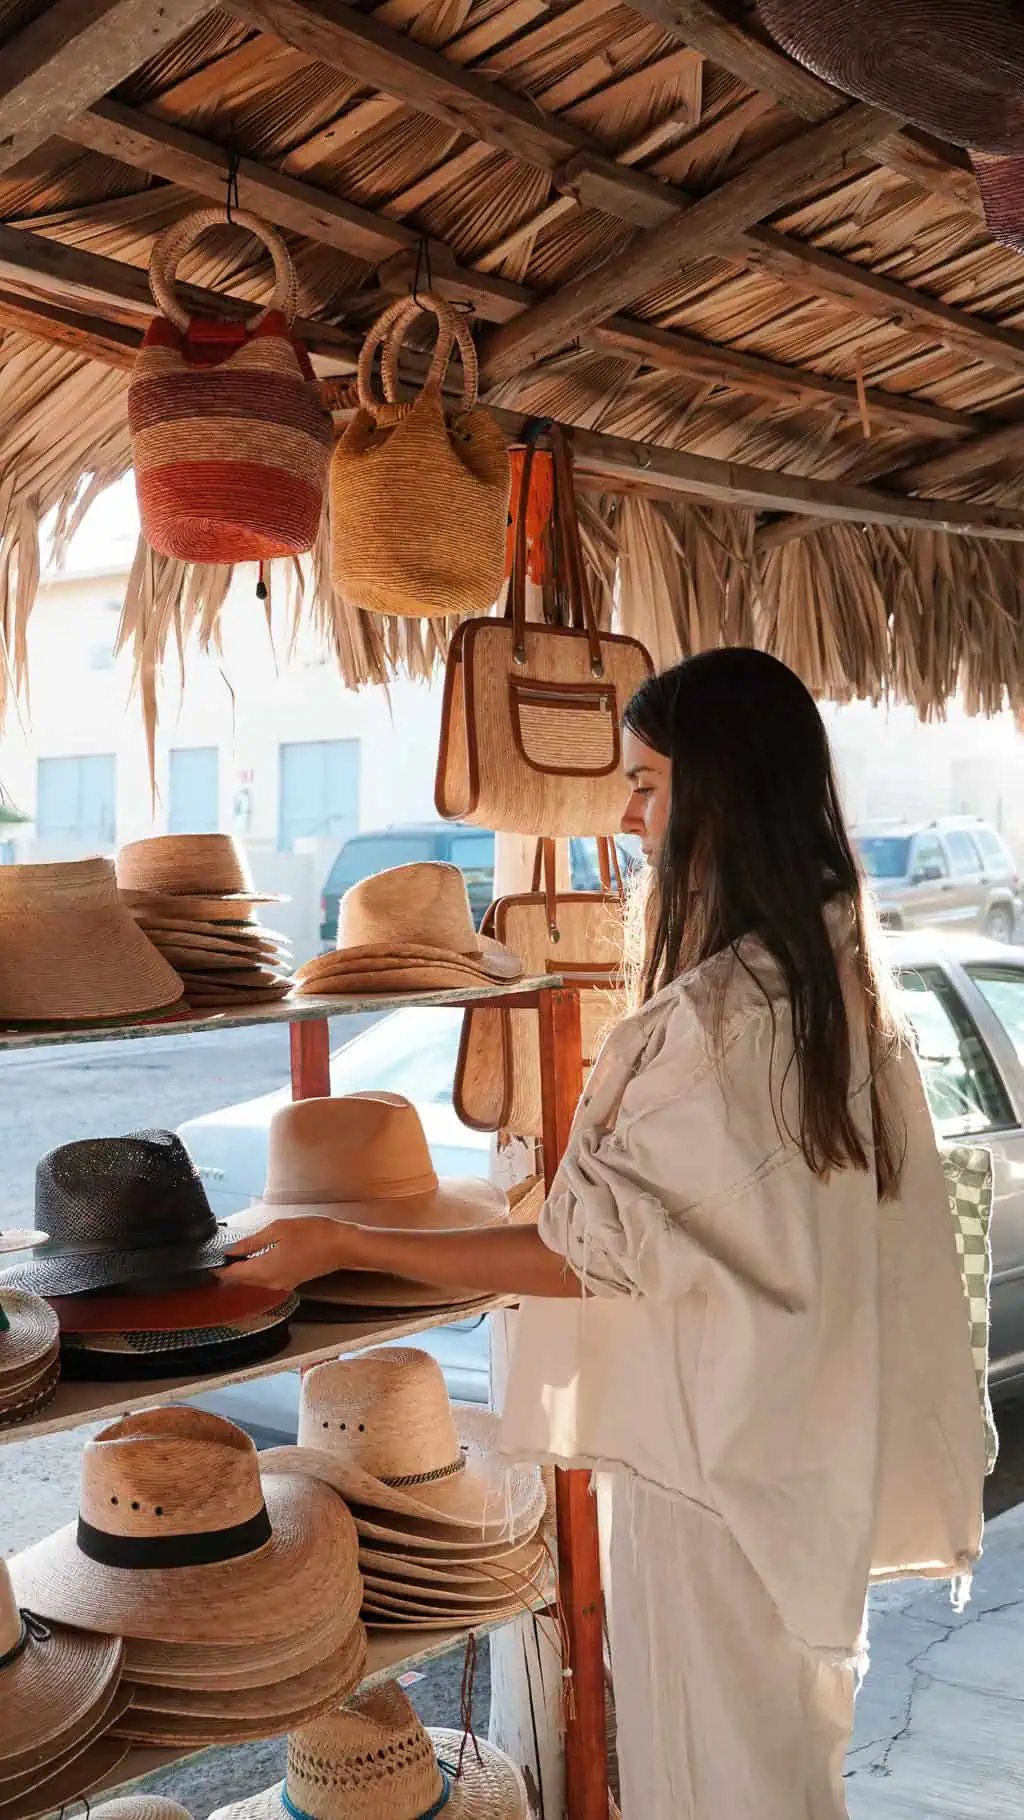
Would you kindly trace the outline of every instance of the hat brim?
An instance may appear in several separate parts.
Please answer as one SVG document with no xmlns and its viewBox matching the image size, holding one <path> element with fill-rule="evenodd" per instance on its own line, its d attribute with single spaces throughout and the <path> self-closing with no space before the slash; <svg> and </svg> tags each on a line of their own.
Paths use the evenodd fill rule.
<svg viewBox="0 0 1024 1820">
<path fill-rule="evenodd" d="M 0 1255 L 32 1248 L 46 1242 L 48 1235 L 38 1229 L 18 1228 L 11 1228 L 0 1231 Z"/>
<path fill-rule="evenodd" d="M 0 1397 L 8 1373 L 15 1375 L 48 1359 L 59 1338 L 59 1325 L 56 1315 L 47 1303 L 35 1295 L 15 1289 L 2 1288 L 0 1292 L 0 1303 L 9 1325 L 0 1335 Z"/>
<path fill-rule="evenodd" d="M 0 1274 L 0 1293 L 10 1287 L 19 1288 L 41 1296 L 71 1296 L 137 1282 L 145 1282 L 216 1269 L 222 1262 L 228 1241 L 221 1228 L 201 1245 L 78 1253 L 71 1251 L 33 1258 Z"/>
<path fill-rule="evenodd" d="M 167 1350 L 118 1350 L 91 1345 L 88 1341 L 76 1343 L 70 1335 L 61 1350 L 63 1376 L 79 1383 L 153 1382 L 183 1373 L 225 1372 L 245 1367 L 275 1357 L 286 1348 L 290 1337 L 289 1320 L 281 1319 L 250 1333 L 224 1334 L 205 1343 L 199 1340 Z M 138 1342 L 140 1335 L 127 1335 L 126 1340 Z"/>
<path fill-rule="evenodd" d="M 232 1326 L 286 1309 L 288 1300 L 280 1289 L 239 1283 L 220 1273 L 211 1273 L 209 1280 L 189 1287 L 150 1294 L 52 1296 L 46 1305 L 55 1314 L 61 1333 L 96 1334 L 119 1334 L 137 1332 L 169 1333 Z M 2 1339 L 0 1335 L 0 1363 L 2 1367 Z"/>
<path fill-rule="evenodd" d="M 195 893 L 187 890 L 180 892 L 137 886 L 122 886 L 119 882 L 118 887 L 119 896 L 131 909 L 153 903 L 160 906 L 172 903 L 177 905 L 201 903 L 235 907 L 239 906 L 290 902 L 286 895 L 251 892 Z"/>
<path fill-rule="evenodd" d="M 262 1549 L 237 1559 L 193 1567 L 129 1570 L 96 1563 L 77 1547 L 77 1524 L 72 1522 L 10 1560 L 9 1567 L 18 1602 L 46 1620 L 133 1637 L 197 1643 L 249 1643 L 256 1657 L 262 1643 L 298 1635 L 321 1616 L 325 1587 L 338 1588 L 358 1572 L 354 1526 L 343 1506 L 326 1488 L 305 1477 L 265 1475 L 262 1484 L 273 1536 Z"/>
<path fill-rule="evenodd" d="M 359 1558 L 364 1580 L 370 1576 L 392 1577 L 404 1587 L 459 1591 L 469 1588 L 475 1589 L 482 1580 L 491 1579 L 513 1584 L 534 1576 L 540 1562 L 548 1558 L 546 1545 L 538 1539 L 513 1545 L 508 1553 L 484 1560 L 448 1561 L 439 1557 L 429 1560 L 419 1560 L 396 1549 L 387 1550 L 365 1543 L 361 1545 Z"/>
<path fill-rule="evenodd" d="M 450 1477 L 414 1487 L 394 1486 L 318 1447 L 299 1445 L 266 1450 L 260 1457 L 262 1473 L 302 1473 L 330 1486 L 347 1502 L 367 1509 L 472 1532 L 483 1540 L 491 1534 L 521 1540 L 536 1530 L 544 1513 L 546 1498 L 540 1468 L 505 1464 L 496 1456 L 498 1421 L 490 1412 L 472 1412 L 485 1420 L 475 1420 L 471 1446 L 462 1469 Z"/>
<path fill-rule="evenodd" d="M 290 901 L 286 896 L 212 895 L 200 893 L 162 893 L 151 890 L 118 886 L 119 895 L 124 904 L 132 910 L 154 915 L 164 911 L 178 919 L 245 926 L 252 921 L 245 906 L 262 903 L 286 903 Z"/>
<path fill-rule="evenodd" d="M 427 1733 L 437 1758 L 447 1764 L 461 1765 L 461 1773 L 451 1780 L 450 1793 L 443 1809 L 444 1820 L 529 1820 L 530 1810 L 525 1781 L 513 1760 L 483 1739 L 471 1739 L 463 1750 L 463 1734 L 446 1728 L 429 1728 Z M 215 1811 L 209 1820 L 290 1820 L 282 1798 L 284 1784 L 279 1779 L 271 1788 Z M 390 1769 L 385 1762 L 380 1763 L 381 1817 L 385 1817 Z"/>
<path fill-rule="evenodd" d="M 54 1400 L 60 1381 L 60 1357 L 55 1356 L 53 1362 L 39 1379 L 33 1381 L 32 1385 L 18 1392 L 14 1400 L 0 1405 L 0 1430 L 17 1426 L 40 1414 Z"/>
<path fill-rule="evenodd" d="M 426 1595 L 426 1589 L 420 1588 L 421 1597 L 410 1594 L 386 1579 L 373 1578 L 369 1580 L 364 1577 L 365 1599 L 373 1606 L 395 1612 L 396 1618 L 445 1617 L 454 1625 L 469 1622 L 481 1615 L 488 1615 L 500 1609 L 509 1613 L 526 1611 L 530 1605 L 528 1589 L 487 1586 L 476 1596 Z M 541 1588 L 537 1587 L 537 1597 L 541 1596 Z"/>
<path fill-rule="evenodd" d="M 357 1310 L 415 1310 L 425 1308 L 438 1309 L 469 1304 L 476 1300 L 490 1301 L 492 1297 L 482 1297 L 477 1289 L 443 1291 L 433 1286 L 371 1272 L 340 1271 L 304 1286 L 302 1298 Z"/>
<path fill-rule="evenodd" d="M 366 1631 L 357 1617 L 345 1640 L 328 1655 L 321 1655 L 316 1662 L 300 1670 L 247 1689 L 222 1689 L 186 1688 L 147 1682 L 130 1684 L 132 1713 L 162 1713 L 201 1719 L 235 1719 L 266 1723 L 271 1730 L 282 1717 L 290 1721 L 294 1714 L 305 1709 L 321 1709 L 342 1699 L 358 1685 L 366 1660 Z"/>
<path fill-rule="evenodd" d="M 23 1761 L 26 1771 L 43 1760 L 62 1751 L 62 1739 L 97 1715 L 116 1690 L 121 1672 L 124 1651 L 120 1639 L 73 1630 L 56 1624 L 44 1639 L 30 1634 L 20 1654 L 3 1672 L 3 1698 L 0 1707 L 0 1760 L 13 1769 Z M 28 1753 L 23 1748 L 23 1740 L 32 1739 Z"/>
<path fill-rule="evenodd" d="M 358 1621 L 363 1595 L 361 1580 L 355 1576 L 342 1585 L 329 1603 L 329 1613 L 302 1633 L 262 1647 L 257 1653 L 249 1646 L 183 1645 L 149 1640 L 127 1639 L 125 1646 L 124 1680 L 136 1684 L 150 1684 L 196 1689 L 237 1691 L 266 1686 L 270 1679 L 295 1675 L 328 1657 L 349 1638 Z"/>
<path fill-rule="evenodd" d="M 504 1191 L 482 1178 L 442 1178 L 434 1189 L 419 1195 L 368 1200 L 327 1201 L 304 1203 L 259 1201 L 226 1221 L 225 1229 L 233 1235 L 232 1243 L 243 1237 L 255 1236 L 273 1221 L 303 1218 L 324 1218 L 340 1223 L 374 1228 L 435 1231 L 473 1228 L 503 1223 L 508 1214 L 508 1199 Z M 432 1301 L 444 1300 L 444 1293 L 429 1287 Z M 314 1279 L 318 1286 L 331 1278 Z"/>
<path fill-rule="evenodd" d="M 19 1796 L 0 1801 L 0 1820 L 28 1820 L 58 1812 L 70 1803 L 80 1799 L 109 1778 L 112 1773 L 128 1756 L 129 1745 L 105 1736 L 60 1761 L 53 1772 L 41 1778 L 37 1775 Z M 0 1784 L 0 1797 L 5 1791 Z"/>
<path fill-rule="evenodd" d="M 302 976 L 315 977 L 342 968 L 374 971 L 414 963 L 455 967 L 481 973 L 490 982 L 515 980 L 523 975 L 523 964 L 520 958 L 504 945 L 488 937 L 477 937 L 473 948 L 458 950 L 438 947 L 425 943 L 377 943 L 339 947 L 311 958 L 299 971 Z"/>
</svg>

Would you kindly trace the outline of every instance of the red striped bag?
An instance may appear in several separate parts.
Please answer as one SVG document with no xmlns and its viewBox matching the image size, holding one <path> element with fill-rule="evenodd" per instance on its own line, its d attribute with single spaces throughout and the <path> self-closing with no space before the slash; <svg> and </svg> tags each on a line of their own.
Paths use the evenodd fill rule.
<svg viewBox="0 0 1024 1820">
<path fill-rule="evenodd" d="M 189 317 L 176 295 L 174 276 L 180 258 L 209 226 L 225 224 L 222 212 L 210 208 L 193 213 L 162 236 L 151 255 L 150 283 L 160 313 L 149 325 L 129 387 L 128 411 L 141 524 L 150 545 L 164 555 L 197 562 L 226 564 L 300 554 L 311 549 L 318 532 L 334 435 L 305 349 L 290 333 L 297 306 L 297 287 L 290 255 L 280 236 L 246 211 L 235 211 L 234 222 L 261 238 L 273 257 L 276 281 L 272 302 L 251 323 Z"/>
</svg>

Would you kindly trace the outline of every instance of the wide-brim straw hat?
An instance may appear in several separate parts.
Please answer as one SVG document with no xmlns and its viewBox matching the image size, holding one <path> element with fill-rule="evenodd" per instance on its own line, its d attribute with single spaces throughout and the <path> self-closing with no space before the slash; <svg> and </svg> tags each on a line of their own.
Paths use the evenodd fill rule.
<svg viewBox="0 0 1024 1820">
<path fill-rule="evenodd" d="M 130 1290 L 120 1293 L 50 1297 L 45 1304 L 57 1318 L 61 1332 L 96 1335 L 147 1332 L 172 1334 L 220 1327 L 236 1329 L 251 1319 L 274 1314 L 290 1305 L 281 1289 L 239 1282 L 218 1270 L 180 1288 L 149 1293 Z M 4 1303 L 11 1292 L 0 1292 L 0 1303 Z"/>
<path fill-rule="evenodd" d="M 211 1720 L 220 1719 L 267 1723 L 270 1730 L 275 1729 L 274 1722 L 283 1718 L 289 1727 L 298 1711 L 320 1710 L 349 1694 L 358 1684 L 364 1670 L 367 1644 L 364 1625 L 355 1617 L 348 1634 L 337 1647 L 293 1673 L 276 1674 L 272 1680 L 247 1688 L 180 1686 L 148 1680 L 131 1683 L 132 1710 Z"/>
<path fill-rule="evenodd" d="M 485 1578 L 502 1587 L 516 1585 L 535 1578 L 547 1556 L 547 1546 L 542 1540 L 531 1538 L 525 1543 L 507 1545 L 483 1560 L 439 1557 L 420 1558 L 397 1547 L 380 1547 L 365 1541 L 360 1544 L 360 1567 L 364 1580 L 374 1576 L 392 1580 L 396 1587 L 419 1588 L 421 1593 L 449 1590 L 455 1592 L 477 1588 Z"/>
<path fill-rule="evenodd" d="M 91 1820 L 193 1820 L 189 1810 L 172 1800 L 161 1796 L 140 1793 L 119 1798 L 91 1809 Z"/>
<path fill-rule="evenodd" d="M 357 1357 L 318 1365 L 303 1376 L 298 1445 L 268 1450 L 260 1458 L 263 1473 L 305 1473 L 329 1485 L 347 1501 L 363 1508 L 485 1536 L 491 1534 L 521 1540 L 535 1532 L 543 1516 L 546 1499 L 539 1467 L 508 1466 L 497 1457 L 497 1419 L 491 1412 L 463 1407 L 453 1412 L 441 1369 L 431 1356 L 414 1348 L 380 1348 Z"/>
<path fill-rule="evenodd" d="M 8 1383 L 15 1382 L 45 1366 L 55 1357 L 60 1331 L 58 1318 L 47 1302 L 34 1294 L 5 1287 L 0 1292 L 0 1400 Z"/>
<path fill-rule="evenodd" d="M 264 900 L 245 897 L 181 893 L 169 894 L 118 886 L 122 901 L 143 925 L 150 920 L 159 921 L 166 917 L 203 932 L 209 929 L 272 936 L 282 943 L 287 939 L 276 931 L 268 930 L 257 919 L 253 905 L 261 901 L 288 901 L 284 899 Z"/>
<path fill-rule="evenodd" d="M 83 1727 L 118 1687 L 125 1652 L 120 1639 L 40 1622 L 31 1606 L 20 1610 L 7 1564 L 0 1559 L 0 1768 L 12 1775 L 28 1771 L 69 1748 L 76 1730 Z"/>
<path fill-rule="evenodd" d="M 198 1330 L 191 1334 L 135 1333 L 94 1336 L 67 1335 L 62 1342 L 61 1358 L 64 1377 L 82 1382 L 154 1381 L 208 1372 L 219 1373 L 234 1371 L 278 1356 L 290 1342 L 290 1319 L 286 1316 L 254 1318 L 242 1328 L 222 1330 Z"/>
<path fill-rule="evenodd" d="M 170 1406 L 131 1414 L 100 1432 L 83 1450 L 80 1518 L 11 1559 L 10 1571 L 18 1600 L 46 1620 L 111 1631 L 123 1637 L 154 1638 L 183 1643 L 248 1643 L 256 1656 L 262 1644 L 297 1635 L 321 1617 L 325 1586 L 336 1590 L 358 1574 L 354 1523 L 340 1500 L 310 1478 L 275 1474 L 261 1479 L 257 1453 L 249 1437 L 229 1421 L 192 1408 Z"/>
<path fill-rule="evenodd" d="M 423 976 L 422 989 L 435 979 L 437 988 L 502 984 L 520 978 L 523 964 L 507 947 L 475 931 L 464 876 L 456 866 L 428 861 L 394 868 L 359 881 L 340 899 L 336 951 L 312 958 L 296 975 L 304 992 L 361 990 L 396 991 L 406 989 L 402 976 Z"/>
<path fill-rule="evenodd" d="M 231 835 L 213 834 L 158 835 L 127 844 L 118 851 L 116 863 L 118 887 L 136 897 L 191 898 L 221 898 L 236 904 L 280 902 L 278 895 L 256 892 L 244 849 Z"/>
<path fill-rule="evenodd" d="M 273 1220 L 294 1217 L 327 1217 L 345 1223 L 424 1230 L 477 1227 L 505 1219 L 508 1196 L 488 1182 L 471 1178 L 437 1178 L 418 1110 L 403 1096 L 381 1092 L 297 1100 L 277 1110 L 270 1123 L 265 1189 L 261 1200 L 226 1223 L 233 1239 L 257 1232 Z"/>
<path fill-rule="evenodd" d="M 266 1686 L 276 1678 L 288 1678 L 316 1665 L 348 1641 L 358 1623 L 362 1597 L 362 1582 L 357 1578 L 342 1584 L 325 1604 L 318 1620 L 306 1627 L 302 1634 L 264 1643 L 256 1653 L 247 1645 L 188 1645 L 149 1639 L 126 1639 L 124 1677 L 129 1684 L 151 1684 L 192 1689 L 239 1691 Z"/>
<path fill-rule="evenodd" d="M 524 1780 L 513 1761 L 490 1744 L 448 1729 L 426 1729 L 396 1682 L 366 1691 L 289 1737 L 286 1781 L 216 1812 L 210 1820 L 286 1820 L 298 1812 L 313 1820 L 424 1820 L 443 1811 L 444 1820 L 528 1820 L 529 1806 Z"/>
<path fill-rule="evenodd" d="M 0 1023 L 90 1023 L 132 1018 L 173 1007 L 183 995 L 180 978 L 139 927 L 118 897 L 112 862 L 100 858 L 71 862 L 0 867 Z"/>
<path fill-rule="evenodd" d="M 33 1771 L 29 1776 L 0 1783 L 0 1820 L 34 1820 L 34 1817 L 58 1813 L 69 1804 L 85 1798 L 97 1786 L 107 1781 L 129 1754 L 129 1745 L 105 1735 L 46 1766 L 45 1772 Z"/>
</svg>

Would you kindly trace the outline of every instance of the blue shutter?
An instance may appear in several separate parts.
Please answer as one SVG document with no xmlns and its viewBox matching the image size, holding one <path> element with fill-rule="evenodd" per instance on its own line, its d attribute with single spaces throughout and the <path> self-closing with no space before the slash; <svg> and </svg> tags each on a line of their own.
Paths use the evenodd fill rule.
<svg viewBox="0 0 1024 1820">
<path fill-rule="evenodd" d="M 41 839 L 63 839 L 89 843 L 102 848 L 112 848 L 116 840 L 116 758 L 113 754 L 89 755 L 39 759 L 37 767 L 37 833 Z"/>
<path fill-rule="evenodd" d="M 168 832 L 178 834 L 218 833 L 220 824 L 219 805 L 219 755 L 217 747 L 173 749 L 170 754 Z"/>
<path fill-rule="evenodd" d="M 297 839 L 304 837 L 335 837 L 339 845 L 358 829 L 359 749 L 358 741 L 316 741 L 283 744 L 280 748 L 279 806 L 279 849 L 292 850 Z"/>
</svg>

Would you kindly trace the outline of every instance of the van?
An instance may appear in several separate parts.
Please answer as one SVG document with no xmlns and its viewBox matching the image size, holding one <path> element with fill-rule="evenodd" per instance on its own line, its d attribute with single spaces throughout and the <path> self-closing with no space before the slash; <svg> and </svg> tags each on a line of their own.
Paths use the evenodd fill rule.
<svg viewBox="0 0 1024 1820">
<path fill-rule="evenodd" d="M 866 826 L 853 830 L 854 843 L 883 926 L 893 930 L 950 929 L 981 932 L 998 941 L 1013 942 L 1021 908 L 1020 883 L 1012 854 L 996 829 L 979 818 L 950 816 L 924 822 Z"/>
</svg>

